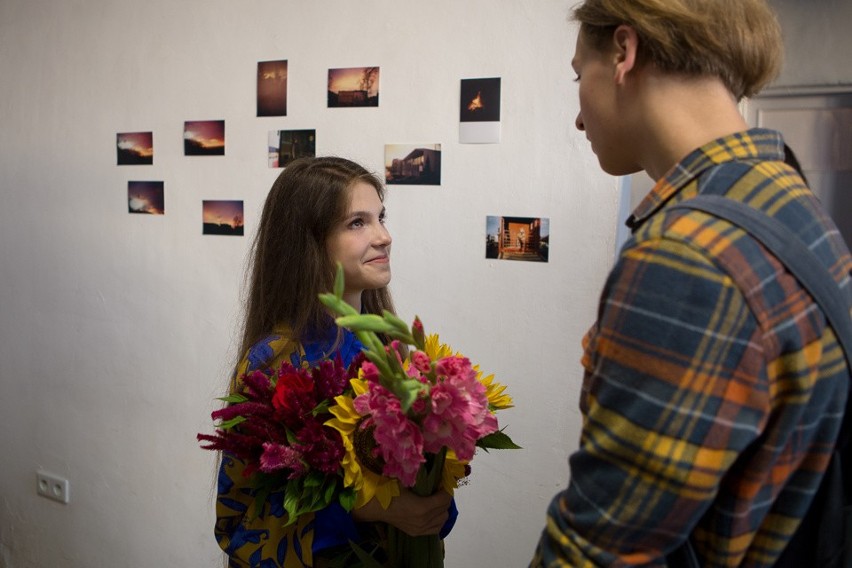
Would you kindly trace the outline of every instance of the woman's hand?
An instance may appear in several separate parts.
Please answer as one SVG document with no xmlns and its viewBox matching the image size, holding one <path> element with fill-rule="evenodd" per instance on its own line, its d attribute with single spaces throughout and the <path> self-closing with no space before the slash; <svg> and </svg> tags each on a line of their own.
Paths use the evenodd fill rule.
<svg viewBox="0 0 852 568">
<path fill-rule="evenodd" d="M 387 510 L 383 509 L 377 499 L 373 499 L 363 507 L 352 511 L 353 518 L 357 521 L 384 522 L 394 526 L 411 536 L 420 536 L 438 534 L 448 518 L 448 511 L 452 497 L 447 492 L 440 490 L 428 497 L 422 497 L 418 496 L 406 488 L 401 488 L 400 495 L 392 500 Z"/>
</svg>

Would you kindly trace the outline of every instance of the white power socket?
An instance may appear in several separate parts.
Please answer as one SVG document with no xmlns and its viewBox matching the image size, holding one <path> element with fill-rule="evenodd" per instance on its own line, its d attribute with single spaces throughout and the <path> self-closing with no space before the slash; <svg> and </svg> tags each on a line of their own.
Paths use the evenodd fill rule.
<svg viewBox="0 0 852 568">
<path fill-rule="evenodd" d="M 57 475 L 42 471 L 36 471 L 37 483 L 37 491 L 38 495 L 66 504 L 69 503 L 70 495 L 70 484 L 68 480 Z"/>
</svg>

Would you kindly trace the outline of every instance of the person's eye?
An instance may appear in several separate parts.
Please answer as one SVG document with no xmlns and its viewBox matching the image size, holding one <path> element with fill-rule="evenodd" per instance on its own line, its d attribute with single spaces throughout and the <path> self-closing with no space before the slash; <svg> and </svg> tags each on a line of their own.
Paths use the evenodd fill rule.
<svg viewBox="0 0 852 568">
<path fill-rule="evenodd" d="M 348 226 L 351 228 L 359 228 L 364 226 L 364 222 L 362 218 L 356 218 L 352 220 L 351 220 Z"/>
<path fill-rule="evenodd" d="M 383 213 L 379 216 L 379 221 L 383 226 L 387 221 L 387 215 Z"/>
</svg>

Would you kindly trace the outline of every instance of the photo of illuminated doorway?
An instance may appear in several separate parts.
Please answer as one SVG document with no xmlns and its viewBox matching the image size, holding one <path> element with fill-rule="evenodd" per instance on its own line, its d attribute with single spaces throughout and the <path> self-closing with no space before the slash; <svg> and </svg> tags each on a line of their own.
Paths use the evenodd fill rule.
<svg viewBox="0 0 852 568">
<path fill-rule="evenodd" d="M 514 260 L 538 262 L 549 262 L 549 218 L 508 217 L 488 216 L 486 220 L 486 259 Z"/>
</svg>

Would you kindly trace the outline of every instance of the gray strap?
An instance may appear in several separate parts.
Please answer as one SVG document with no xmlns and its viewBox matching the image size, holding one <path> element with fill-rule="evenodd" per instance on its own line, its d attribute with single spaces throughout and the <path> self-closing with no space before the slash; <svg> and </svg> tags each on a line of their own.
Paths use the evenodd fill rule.
<svg viewBox="0 0 852 568">
<path fill-rule="evenodd" d="M 849 369 L 852 370 L 852 318 L 850 318 L 850 306 L 852 306 L 852 285 L 847 286 L 844 292 L 839 288 L 827 269 L 801 240 L 796 237 L 779 221 L 743 203 L 718 195 L 700 195 L 672 206 L 671 208 L 687 208 L 699 210 L 729 221 L 740 227 L 765 246 L 771 253 L 777 257 L 811 295 L 816 303 L 820 306 L 844 351 Z"/>
</svg>

